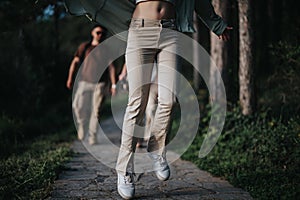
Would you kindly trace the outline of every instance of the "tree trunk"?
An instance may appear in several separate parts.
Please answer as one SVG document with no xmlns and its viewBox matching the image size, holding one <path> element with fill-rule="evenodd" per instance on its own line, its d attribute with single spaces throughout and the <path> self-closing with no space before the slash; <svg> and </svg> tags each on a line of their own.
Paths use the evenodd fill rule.
<svg viewBox="0 0 300 200">
<path fill-rule="evenodd" d="M 194 67 L 193 74 L 193 80 L 194 88 L 197 92 L 199 90 L 200 84 L 200 80 L 201 80 L 199 72 Z M 192 34 L 193 39 L 198 42 L 199 42 L 199 36 L 198 19 L 196 13 L 194 13 L 194 27 L 196 28 L 196 32 Z M 199 66 L 200 61 L 199 60 L 199 51 L 198 53 L 196 44 L 194 44 L 193 49 L 193 64 L 194 62 L 195 66 Z"/>
<path fill-rule="evenodd" d="M 220 84 L 222 84 L 220 80 L 217 80 L 217 73 L 220 73 L 224 83 L 226 90 L 228 90 L 227 86 L 228 81 L 227 72 L 230 62 L 230 58 L 232 58 L 233 57 L 228 54 L 232 51 L 229 50 L 229 43 L 221 40 L 213 33 L 211 33 L 210 42 L 211 40 L 211 48 L 210 52 L 211 56 L 213 62 L 211 63 L 210 72 L 210 84 L 213 90 L 213 94 L 210 94 L 212 100 L 223 98 L 225 98 L 217 96 L 221 94 L 220 89 Z M 216 13 L 222 16 L 225 20 L 230 18 L 229 17 L 229 0 L 213 0 L 212 3 L 215 9 Z"/>
<path fill-rule="evenodd" d="M 239 97 L 243 115 L 249 115 L 253 113 L 255 108 L 254 87 L 254 80 L 253 71 L 254 67 L 253 36 L 252 19 L 253 21 L 252 10 L 252 6 L 253 0 L 238 0 L 239 14 L 239 40 L 240 44 L 239 51 L 239 85 L 240 83 Z"/>
</svg>

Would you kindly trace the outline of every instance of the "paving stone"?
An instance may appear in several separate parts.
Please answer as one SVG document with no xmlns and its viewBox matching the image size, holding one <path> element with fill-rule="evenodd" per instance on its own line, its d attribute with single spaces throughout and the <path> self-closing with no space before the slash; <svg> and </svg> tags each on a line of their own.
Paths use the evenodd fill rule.
<svg viewBox="0 0 300 200">
<path fill-rule="evenodd" d="M 53 190 L 47 200 L 54 200 L 75 199 L 79 200 L 92 199 L 110 199 L 115 200 L 122 199 L 117 192 L 117 176 L 114 167 L 118 151 L 117 152 L 114 146 L 111 150 L 107 142 L 102 141 L 97 146 L 89 147 L 83 142 L 75 141 L 72 148 L 76 152 L 72 160 L 67 163 L 64 171 L 60 174 L 58 179 L 53 183 Z M 170 164 L 171 172 L 171 176 L 168 181 L 162 182 L 157 179 L 154 172 L 148 171 L 136 175 L 135 179 L 136 191 L 135 199 L 149 199 L 153 200 L 157 199 L 178 200 L 192 199 L 211 200 L 248 200 L 253 198 L 248 193 L 238 188 L 234 187 L 226 181 L 220 178 L 211 176 L 208 172 L 198 169 L 193 163 L 179 159 Z M 110 140 L 120 142 L 120 130 L 110 118 L 103 122 L 102 129 L 110 131 L 105 133 L 106 137 L 110 137 Z M 171 159 L 177 156 L 174 152 L 170 152 L 166 155 Z M 108 162 L 102 163 L 100 159 L 104 159 Z M 139 149 L 139 152 L 145 152 L 145 149 Z M 98 137 L 103 139 L 103 135 Z"/>
</svg>

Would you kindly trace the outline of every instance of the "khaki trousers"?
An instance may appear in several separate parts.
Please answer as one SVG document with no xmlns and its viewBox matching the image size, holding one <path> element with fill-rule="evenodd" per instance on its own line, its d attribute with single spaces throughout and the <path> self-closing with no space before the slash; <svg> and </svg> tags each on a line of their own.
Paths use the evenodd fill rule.
<svg viewBox="0 0 300 200">
<path fill-rule="evenodd" d="M 123 124 L 121 144 L 116 167 L 117 172 L 124 174 L 133 170 L 133 158 L 137 141 L 137 134 L 143 132 L 139 130 L 139 126 L 142 122 L 147 104 L 149 93 L 153 64 L 156 60 L 157 65 L 158 83 L 158 103 L 156 111 L 150 130 L 150 138 L 148 141 L 148 146 L 147 151 L 160 155 L 165 155 L 165 143 L 166 137 L 169 127 L 172 107 L 176 100 L 174 93 L 176 89 L 176 69 L 177 35 L 176 31 L 172 31 L 169 29 L 175 29 L 174 20 L 154 20 L 132 19 L 129 30 L 128 40 L 126 52 L 126 60 L 129 88 L 129 97 Z"/>
<path fill-rule="evenodd" d="M 74 98 L 72 108 L 73 106 L 74 115 L 77 125 L 78 130 L 84 130 L 84 138 L 86 135 L 86 133 L 89 133 L 89 140 L 91 143 L 96 142 L 96 135 L 98 130 L 99 124 L 100 112 L 102 108 L 105 97 L 105 93 L 106 83 L 102 82 L 95 84 L 84 81 L 80 81 L 76 92 Z"/>
</svg>

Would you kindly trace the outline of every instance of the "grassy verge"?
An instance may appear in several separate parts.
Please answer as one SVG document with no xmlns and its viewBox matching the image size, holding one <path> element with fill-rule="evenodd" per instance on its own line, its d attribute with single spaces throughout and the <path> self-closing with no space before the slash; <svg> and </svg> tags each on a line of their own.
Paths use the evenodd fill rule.
<svg viewBox="0 0 300 200">
<path fill-rule="evenodd" d="M 207 127 L 207 122 L 210 116 L 203 117 L 199 132 L 193 143 L 188 150 L 182 157 L 193 162 L 200 168 L 208 171 L 217 176 L 223 177 L 237 187 L 241 187 L 250 192 L 253 197 L 257 199 L 297 199 L 300 195 L 299 185 L 300 179 L 300 171 L 299 167 L 300 161 L 300 118 L 296 117 L 285 120 L 278 118 L 271 118 L 267 112 L 250 117 L 241 116 L 239 108 L 235 108 L 227 114 L 224 130 L 216 145 L 209 155 L 202 159 L 198 158 L 198 153 L 202 143 Z"/>
<path fill-rule="evenodd" d="M 72 154 L 70 148 L 70 141 L 75 138 L 75 133 L 73 136 L 73 129 L 68 131 L 58 132 L 54 134 L 49 134 L 41 136 L 38 136 L 34 139 L 30 140 L 18 141 L 19 147 L 18 149 L 14 143 L 14 147 L 9 150 L 9 156 L 6 152 L 5 157 L 1 157 L 0 168 L 0 199 L 42 199 L 47 196 L 51 188 L 51 183 L 54 181 L 58 174 L 62 169 L 63 163 L 69 159 Z"/>
</svg>

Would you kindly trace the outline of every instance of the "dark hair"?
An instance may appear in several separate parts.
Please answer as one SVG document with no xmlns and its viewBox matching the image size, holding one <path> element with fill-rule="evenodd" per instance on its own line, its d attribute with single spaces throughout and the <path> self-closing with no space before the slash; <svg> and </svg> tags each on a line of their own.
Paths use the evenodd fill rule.
<svg viewBox="0 0 300 200">
<path fill-rule="evenodd" d="M 105 29 L 99 24 L 94 24 L 90 31 L 91 32 L 96 28 L 101 27 L 99 28 Z"/>
<path fill-rule="evenodd" d="M 96 28 L 100 27 L 103 31 L 100 42 L 101 42 L 106 38 L 106 34 L 107 32 L 106 28 L 105 28 L 99 24 L 98 25 L 97 23 L 93 25 L 90 31 L 90 33 Z M 91 43 L 93 39 L 93 38 L 91 35 L 90 42 Z"/>
</svg>

